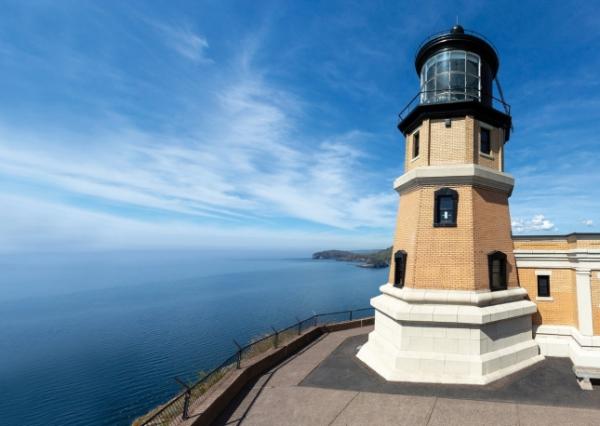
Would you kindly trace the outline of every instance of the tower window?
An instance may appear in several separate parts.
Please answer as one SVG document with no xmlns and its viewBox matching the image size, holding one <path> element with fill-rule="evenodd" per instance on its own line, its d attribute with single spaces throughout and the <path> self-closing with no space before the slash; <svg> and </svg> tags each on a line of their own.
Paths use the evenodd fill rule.
<svg viewBox="0 0 600 426">
<path fill-rule="evenodd" d="M 538 275 L 537 278 L 537 288 L 538 294 L 537 292 L 538 297 L 550 297 L 550 277 L 547 275 Z"/>
<path fill-rule="evenodd" d="M 434 227 L 455 227 L 457 218 L 458 193 L 450 188 L 441 188 L 435 192 L 434 213 Z"/>
<path fill-rule="evenodd" d="M 489 280 L 490 290 L 492 291 L 507 290 L 506 260 L 506 255 L 500 251 L 496 251 L 488 254 Z"/>
<path fill-rule="evenodd" d="M 394 258 L 395 267 L 394 274 L 394 286 L 401 288 L 404 286 L 405 280 L 406 262 L 407 254 L 404 250 L 400 250 L 395 253 Z"/>
<path fill-rule="evenodd" d="M 491 154 L 491 136 L 490 129 L 482 127 L 480 127 L 480 152 L 484 154 L 489 155 Z"/>
<path fill-rule="evenodd" d="M 419 132 L 415 132 L 413 136 L 413 148 L 412 157 L 413 159 L 418 157 L 419 156 L 420 144 L 420 137 Z"/>
</svg>

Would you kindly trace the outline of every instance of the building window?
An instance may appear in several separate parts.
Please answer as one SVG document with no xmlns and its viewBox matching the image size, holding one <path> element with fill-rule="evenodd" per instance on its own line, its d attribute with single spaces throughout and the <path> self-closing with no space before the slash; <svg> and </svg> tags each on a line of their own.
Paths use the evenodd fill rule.
<svg viewBox="0 0 600 426">
<path fill-rule="evenodd" d="M 506 290 L 507 288 L 506 259 L 506 255 L 500 251 L 496 251 L 488 254 L 489 280 L 490 290 L 493 291 Z"/>
<path fill-rule="evenodd" d="M 413 159 L 418 157 L 419 156 L 420 144 L 420 137 L 419 132 L 415 132 L 413 136 L 413 148 L 412 157 Z"/>
<path fill-rule="evenodd" d="M 538 294 L 537 292 L 538 297 L 550 297 L 550 277 L 547 275 L 538 275 L 537 278 L 537 286 Z"/>
<path fill-rule="evenodd" d="M 404 286 L 405 281 L 406 263 L 407 254 L 404 250 L 400 250 L 395 253 L 394 258 L 395 267 L 394 272 L 394 286 L 401 288 Z"/>
<path fill-rule="evenodd" d="M 484 127 L 480 127 L 480 153 L 488 155 L 492 154 L 491 153 L 491 134 L 490 129 Z"/>
<path fill-rule="evenodd" d="M 458 193 L 452 189 L 446 188 L 441 188 L 435 192 L 434 213 L 434 227 L 456 227 L 457 214 Z"/>
</svg>

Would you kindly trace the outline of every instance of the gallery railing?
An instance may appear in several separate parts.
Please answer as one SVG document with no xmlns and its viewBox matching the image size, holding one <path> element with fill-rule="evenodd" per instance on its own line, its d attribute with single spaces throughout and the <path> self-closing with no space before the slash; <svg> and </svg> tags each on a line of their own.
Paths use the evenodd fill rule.
<svg viewBox="0 0 600 426">
<path fill-rule="evenodd" d="M 174 379 L 185 389 L 164 404 L 156 409 L 134 421 L 134 426 L 148 426 L 169 425 L 189 418 L 190 406 L 214 384 L 218 382 L 226 373 L 232 370 L 241 368 L 243 361 L 272 348 L 276 348 L 281 345 L 306 331 L 318 326 L 368 318 L 374 315 L 374 308 L 364 308 L 360 309 L 316 314 L 308 318 L 301 320 L 281 330 L 277 330 L 271 326 L 273 332 L 254 340 L 243 346 L 234 340 L 233 342 L 237 349 L 234 353 L 196 382 L 192 384 L 187 384 L 177 378 Z"/>
<path fill-rule="evenodd" d="M 475 101 L 480 102 L 484 98 L 491 100 L 491 106 L 496 109 L 504 111 L 505 114 L 510 115 L 511 110 L 511 106 L 502 99 L 494 97 L 489 94 L 480 94 L 478 90 L 474 89 L 467 89 L 467 91 L 459 89 L 441 89 L 439 90 L 419 91 L 408 103 L 398 115 L 401 122 L 407 116 L 407 112 L 413 108 L 416 104 L 439 104 L 463 102 Z"/>
</svg>

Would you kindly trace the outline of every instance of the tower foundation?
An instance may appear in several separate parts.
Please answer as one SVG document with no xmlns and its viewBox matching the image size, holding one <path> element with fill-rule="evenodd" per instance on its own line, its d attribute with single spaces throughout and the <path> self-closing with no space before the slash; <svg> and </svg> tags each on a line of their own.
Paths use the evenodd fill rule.
<svg viewBox="0 0 600 426">
<path fill-rule="evenodd" d="M 501 291 L 418 290 L 410 288 L 399 289 L 388 283 L 380 288 L 382 294 L 372 299 L 371 303 L 375 310 L 375 328 L 358 353 L 357 357 L 388 381 L 470 384 L 487 384 L 543 360 L 537 343 L 533 340 L 531 316 L 537 309 L 534 303 L 525 299 L 527 292 L 520 287 Z"/>
</svg>

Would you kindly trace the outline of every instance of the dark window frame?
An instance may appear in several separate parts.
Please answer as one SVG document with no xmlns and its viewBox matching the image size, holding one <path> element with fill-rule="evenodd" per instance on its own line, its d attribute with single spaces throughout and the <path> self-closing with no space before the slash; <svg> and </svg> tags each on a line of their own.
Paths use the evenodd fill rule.
<svg viewBox="0 0 600 426">
<path fill-rule="evenodd" d="M 405 250 L 399 250 L 394 253 L 394 287 L 403 288 L 405 283 L 407 254 Z"/>
<path fill-rule="evenodd" d="M 444 187 L 434 192 L 434 220 L 433 227 L 457 227 L 458 203 L 458 192 L 452 189 Z M 450 197 L 452 200 L 452 220 L 448 222 L 443 220 L 441 217 L 442 216 L 440 199 L 443 197 Z"/>
<path fill-rule="evenodd" d="M 550 275 L 537 275 L 537 296 L 540 297 L 551 297 L 551 284 Z M 545 292 L 540 290 L 541 279 L 546 279 L 546 285 Z"/>
<path fill-rule="evenodd" d="M 488 254 L 489 285 L 490 291 L 499 291 L 506 290 L 508 285 L 507 268 L 507 257 L 505 253 L 499 251 L 495 251 Z M 494 269 L 493 267 L 494 261 L 500 261 L 500 285 L 496 287 L 493 286 L 494 280 Z"/>
<path fill-rule="evenodd" d="M 418 131 L 413 134 L 412 153 L 412 159 L 416 159 L 419 156 L 420 152 L 420 136 L 419 131 Z"/>
<path fill-rule="evenodd" d="M 483 126 L 480 126 L 479 135 L 479 150 L 481 154 L 488 155 L 488 156 L 492 154 L 492 134 L 491 129 L 488 128 Z M 483 139 L 483 133 L 487 134 L 487 152 L 484 148 Z"/>
</svg>

